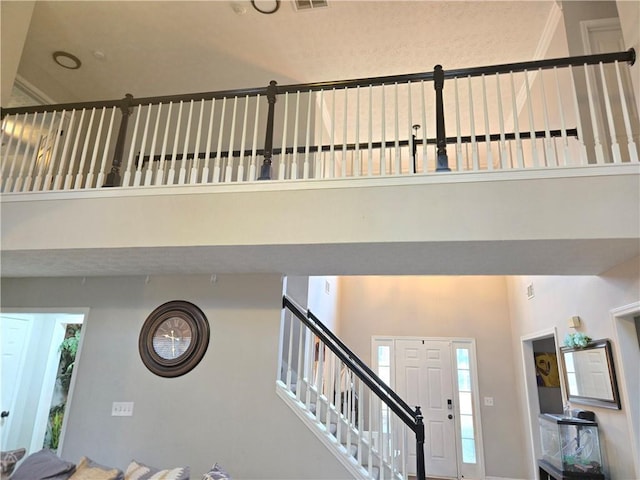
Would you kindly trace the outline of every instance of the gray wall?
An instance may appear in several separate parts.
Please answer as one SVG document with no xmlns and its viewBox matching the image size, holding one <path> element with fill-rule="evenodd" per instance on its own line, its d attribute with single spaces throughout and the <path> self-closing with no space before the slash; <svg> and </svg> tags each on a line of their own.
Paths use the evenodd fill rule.
<svg viewBox="0 0 640 480">
<path fill-rule="evenodd" d="M 222 275 L 213 284 L 208 276 L 151 277 L 148 283 L 141 277 L 87 278 L 84 284 L 77 278 L 3 279 L 2 304 L 5 310 L 15 307 L 88 307 L 90 311 L 84 327 L 80 356 L 62 451 L 62 458 L 77 462 L 84 454 L 103 464 L 125 468 L 132 459 L 160 467 L 189 465 L 196 479 L 217 461 L 226 467 L 235 479 L 345 479 L 350 477 L 343 468 L 277 396 L 275 390 L 282 285 L 280 275 Z M 201 363 L 191 372 L 181 377 L 168 379 L 155 376 L 144 367 L 138 354 L 138 334 L 145 319 L 156 306 L 175 298 L 195 302 L 208 317 L 212 333 L 208 351 Z M 115 401 L 134 401 L 133 417 L 111 417 L 111 404 Z"/>
</svg>

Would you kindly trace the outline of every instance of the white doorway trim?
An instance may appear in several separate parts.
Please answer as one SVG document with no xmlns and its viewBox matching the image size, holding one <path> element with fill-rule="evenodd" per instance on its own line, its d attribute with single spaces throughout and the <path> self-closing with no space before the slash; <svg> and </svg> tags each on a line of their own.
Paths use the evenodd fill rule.
<svg viewBox="0 0 640 480">
<path fill-rule="evenodd" d="M 553 337 L 556 347 L 556 354 L 559 347 L 557 329 L 554 327 L 525 335 L 521 337 L 523 380 L 525 391 L 527 411 L 529 419 L 527 423 L 528 429 L 532 467 L 532 471 L 535 473 L 537 479 L 538 469 L 537 460 L 541 454 L 540 447 L 540 438 L 538 426 L 538 417 L 540 413 L 540 407 L 538 397 L 537 382 L 535 374 L 535 363 L 533 347 L 533 341 L 549 338 Z M 564 379 L 560 374 L 561 389 L 563 398 L 563 403 L 566 402 Z"/>
<path fill-rule="evenodd" d="M 638 392 L 629 392 L 630 388 L 636 388 L 640 390 L 637 371 L 637 362 L 633 360 L 638 355 L 632 356 L 634 349 L 637 353 L 638 345 L 638 335 L 630 335 L 630 330 L 635 330 L 634 317 L 640 315 L 640 301 L 613 309 L 609 312 L 613 323 L 613 332 L 615 363 L 620 378 L 619 385 L 623 404 L 627 406 L 626 411 L 630 434 L 631 450 L 634 454 L 633 458 L 636 477 L 640 474 L 640 406 L 638 402 Z M 625 365 L 629 367 L 625 370 Z M 635 374 L 636 378 L 631 378 Z"/>
</svg>

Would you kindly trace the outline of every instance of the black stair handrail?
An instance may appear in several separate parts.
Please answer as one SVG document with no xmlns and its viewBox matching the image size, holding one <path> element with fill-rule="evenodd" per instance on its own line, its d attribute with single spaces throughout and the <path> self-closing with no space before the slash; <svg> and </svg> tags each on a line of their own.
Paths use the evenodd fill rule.
<svg viewBox="0 0 640 480">
<path fill-rule="evenodd" d="M 600 63 L 627 62 L 631 65 L 635 64 L 636 56 L 635 49 L 631 48 L 629 50 L 609 53 L 568 57 L 467 68 L 448 70 L 443 71 L 445 79 L 460 77 L 477 76 L 501 73 L 518 72 L 537 69 L 550 69 L 556 67 L 591 65 Z M 435 77 L 435 71 L 409 74 L 393 75 L 335 81 L 282 85 L 277 85 L 277 94 L 315 91 L 331 88 L 345 88 L 361 86 L 373 86 L 420 81 L 433 81 Z M 206 100 L 260 95 L 266 97 L 269 91 L 268 87 L 262 87 L 161 96 L 136 98 L 131 97 L 129 103 L 130 107 L 141 105 L 196 100 Z M 123 99 L 115 99 L 101 101 L 55 104 L 24 107 L 0 108 L 0 119 L 10 114 L 15 114 L 57 111 L 86 108 L 117 107 L 121 106 Z"/>
<path fill-rule="evenodd" d="M 287 297 L 283 295 L 283 308 L 288 309 L 317 336 L 322 340 L 333 353 L 389 407 L 414 433 L 418 434 L 417 413 L 403 400 L 383 381 L 356 355 L 340 340 L 310 311 L 305 315 L 300 307 Z"/>
</svg>

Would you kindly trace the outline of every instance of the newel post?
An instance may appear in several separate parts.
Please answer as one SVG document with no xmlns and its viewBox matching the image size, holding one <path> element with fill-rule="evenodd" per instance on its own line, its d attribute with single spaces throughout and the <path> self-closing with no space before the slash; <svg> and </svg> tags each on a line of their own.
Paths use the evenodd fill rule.
<svg viewBox="0 0 640 480">
<path fill-rule="evenodd" d="M 264 159 L 258 180 L 270 180 L 271 178 L 272 152 L 274 119 L 277 90 L 277 81 L 272 80 L 267 89 L 268 111 L 266 130 L 264 148 Z"/>
<path fill-rule="evenodd" d="M 423 421 L 423 417 L 421 413 L 421 406 L 416 406 L 415 410 L 416 416 L 416 424 L 417 428 L 416 435 L 416 460 L 417 464 L 416 475 L 417 480 L 426 480 L 425 460 L 424 451 L 425 431 Z"/>
<path fill-rule="evenodd" d="M 434 88 L 436 92 L 436 133 L 437 155 L 437 162 L 436 171 L 451 171 L 448 165 L 448 159 L 446 149 L 446 140 L 445 125 L 443 100 L 444 72 L 441 65 L 436 65 L 434 68 Z"/>
<path fill-rule="evenodd" d="M 120 109 L 122 113 L 121 121 L 120 125 L 114 153 L 111 170 L 108 174 L 103 187 L 116 187 L 121 185 L 120 168 L 123 160 L 125 143 L 128 123 L 128 119 L 132 112 L 132 104 L 133 96 L 130 94 L 126 94 L 120 105 Z"/>
</svg>

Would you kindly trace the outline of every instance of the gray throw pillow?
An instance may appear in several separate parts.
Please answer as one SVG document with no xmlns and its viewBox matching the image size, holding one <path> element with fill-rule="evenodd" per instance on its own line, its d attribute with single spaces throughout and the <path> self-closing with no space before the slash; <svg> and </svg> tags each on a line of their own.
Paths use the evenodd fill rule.
<svg viewBox="0 0 640 480">
<path fill-rule="evenodd" d="M 12 480 L 67 480 L 73 473 L 75 469 L 75 464 L 63 460 L 50 450 L 44 449 L 27 456 L 18 467 L 10 478 Z"/>
</svg>

